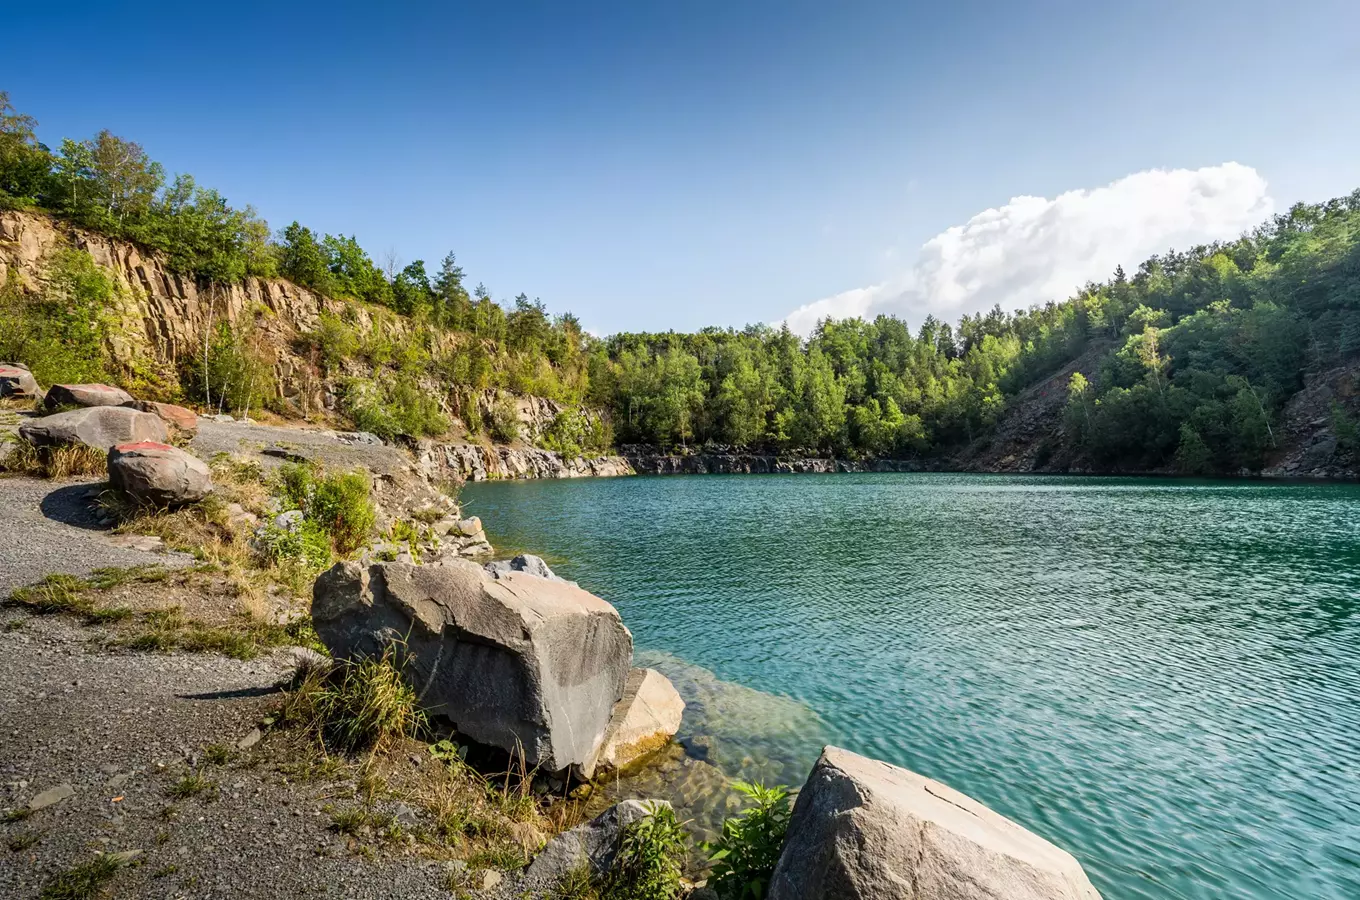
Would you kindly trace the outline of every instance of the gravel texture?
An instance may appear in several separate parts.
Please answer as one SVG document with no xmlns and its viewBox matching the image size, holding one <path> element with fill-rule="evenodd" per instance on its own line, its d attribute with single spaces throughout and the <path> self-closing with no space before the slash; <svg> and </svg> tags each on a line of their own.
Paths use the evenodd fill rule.
<svg viewBox="0 0 1360 900">
<path fill-rule="evenodd" d="M 102 514 L 91 502 L 103 488 L 103 482 L 75 481 L 55 481 L 24 477 L 0 477 L 0 517 L 5 529 L 4 547 L 0 551 L 0 598 L 6 597 L 15 588 L 35 582 L 50 573 L 84 574 L 96 568 L 114 566 L 124 567 L 152 563 L 174 566 L 192 562 L 186 554 L 135 550 L 98 523 Z"/>
<path fill-rule="evenodd" d="M 109 896 L 159 898 L 451 898 L 444 886 L 449 865 L 393 851 L 370 859 L 350 853 L 344 838 L 332 832 L 326 804 L 351 805 L 357 788 L 350 781 L 291 781 L 269 760 L 273 734 L 215 766 L 202 756 L 212 743 L 235 747 L 251 734 L 277 700 L 275 686 L 292 672 L 293 658 L 287 650 L 248 663 L 211 655 L 167 655 L 111 652 L 100 648 L 97 632 L 60 617 L 30 617 L 10 612 L 7 619 L 23 623 L 0 633 L 0 807 L 25 810 L 36 796 L 66 784 L 75 792 L 19 820 L 0 824 L 0 896 L 17 900 L 37 897 L 46 880 L 97 853 L 141 852 L 109 882 Z M 174 800 L 169 790 L 189 771 L 196 771 L 216 785 L 196 797 Z"/>
</svg>

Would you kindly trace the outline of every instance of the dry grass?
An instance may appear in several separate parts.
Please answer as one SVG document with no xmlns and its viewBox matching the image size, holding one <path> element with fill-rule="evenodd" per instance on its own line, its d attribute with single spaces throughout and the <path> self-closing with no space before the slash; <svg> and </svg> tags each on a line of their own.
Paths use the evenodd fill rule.
<svg viewBox="0 0 1360 900">
<path fill-rule="evenodd" d="M 107 454 L 82 444 L 65 445 L 47 448 L 37 448 L 23 440 L 14 440 L 12 449 L 3 461 L 3 469 L 14 474 L 21 474 L 54 479 L 61 479 L 79 476 L 107 476 Z"/>
</svg>

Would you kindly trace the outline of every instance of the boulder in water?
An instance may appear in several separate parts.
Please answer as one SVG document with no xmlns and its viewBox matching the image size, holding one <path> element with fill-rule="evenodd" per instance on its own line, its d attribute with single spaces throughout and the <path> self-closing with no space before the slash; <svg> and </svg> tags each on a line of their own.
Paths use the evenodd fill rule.
<svg viewBox="0 0 1360 900">
<path fill-rule="evenodd" d="M 1099 900 L 1099 895 L 1073 856 L 969 797 L 908 770 L 833 747 L 826 747 L 797 799 L 784 847 L 769 886 L 768 900 L 802 900 L 813 897 L 836 900 Z"/>
<path fill-rule="evenodd" d="M 339 563 L 319 578 L 314 586 L 312 614 L 317 632 L 335 656 L 351 658 L 376 655 L 393 643 L 401 645 L 406 673 L 428 713 L 449 719 L 459 732 L 477 742 L 524 755 L 526 763 L 550 774 L 566 770 L 590 778 L 615 704 L 622 697 L 632 656 L 632 638 L 613 606 L 575 586 L 514 571 L 492 575 L 467 560 L 449 559 L 439 565 L 420 566 L 402 562 Z"/>
<path fill-rule="evenodd" d="M 123 407 L 105 406 L 72 410 L 26 421 L 20 425 L 20 435 L 35 447 L 51 447 L 76 444 L 82 444 L 103 452 L 116 445 L 146 441 L 164 442 L 167 438 L 166 426 L 158 416 Z"/>
<path fill-rule="evenodd" d="M 208 465 L 185 451 L 154 440 L 116 445 L 108 451 L 108 469 L 110 486 L 122 492 L 139 504 L 157 507 L 178 507 L 201 500 L 214 490 Z"/>
<path fill-rule="evenodd" d="M 564 580 L 554 574 L 543 559 L 535 555 L 529 554 L 520 554 L 509 560 L 498 560 L 485 565 L 485 570 L 494 577 L 499 578 L 507 574 L 518 572 L 549 580 L 563 582 Z"/>
<path fill-rule="evenodd" d="M 49 387 L 43 403 L 47 409 L 54 410 L 69 407 L 116 407 L 132 403 L 134 399 L 130 394 L 118 388 L 103 384 L 60 384 Z"/>
<path fill-rule="evenodd" d="M 664 747 L 679 730 L 685 706 L 684 701 L 669 680 L 656 670 L 635 668 L 630 671 L 623 698 L 616 704 L 599 757 L 599 768 L 609 770 L 623 769 Z"/>
</svg>

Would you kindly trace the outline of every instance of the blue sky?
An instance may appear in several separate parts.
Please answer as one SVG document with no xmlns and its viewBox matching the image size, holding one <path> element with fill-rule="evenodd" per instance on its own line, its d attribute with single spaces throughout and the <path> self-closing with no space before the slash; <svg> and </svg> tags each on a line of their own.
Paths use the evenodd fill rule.
<svg viewBox="0 0 1360 900">
<path fill-rule="evenodd" d="M 831 313 L 901 311 L 916 325 L 926 310 L 948 315 L 996 302 L 1017 306 L 1173 242 L 1227 236 L 1267 212 L 1360 188 L 1360 5 L 1353 2 L 1011 3 L 642 2 L 597 4 L 199 4 L 194 7 L 72 2 L 7 10 L 0 84 L 50 144 L 107 128 L 141 143 L 171 171 L 187 171 L 239 203 L 253 203 L 276 229 L 296 219 L 320 231 L 354 233 L 377 259 L 389 251 L 434 265 L 449 250 L 500 299 L 522 292 L 575 312 L 595 332 L 771 322 L 818 301 Z M 1120 180 L 1158 168 L 1187 171 L 1184 177 Z M 1109 193 L 1060 195 L 1115 185 Z"/>
</svg>

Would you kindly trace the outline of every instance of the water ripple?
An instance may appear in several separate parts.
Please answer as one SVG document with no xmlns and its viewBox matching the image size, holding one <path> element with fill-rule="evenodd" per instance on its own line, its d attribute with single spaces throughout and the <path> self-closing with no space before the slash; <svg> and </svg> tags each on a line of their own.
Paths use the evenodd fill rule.
<svg viewBox="0 0 1360 900">
<path fill-rule="evenodd" d="M 616 604 L 642 647 L 695 698 L 684 731 L 712 751 L 711 764 L 728 776 L 764 775 L 798 782 L 826 739 L 907 766 L 956 786 L 1074 852 L 1109 898 L 1298 898 L 1330 900 L 1360 896 L 1360 535 L 1360 490 L 1353 486 L 937 475 L 853 475 L 631 479 L 479 485 L 465 493 L 498 544 L 544 551 L 565 574 Z M 749 695 L 714 689 L 725 681 L 753 689 Z"/>
</svg>

